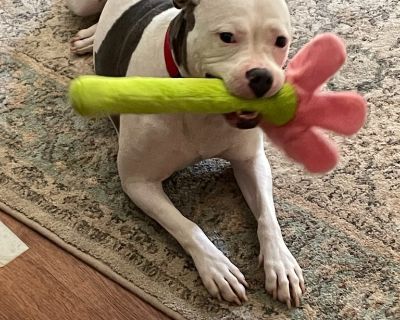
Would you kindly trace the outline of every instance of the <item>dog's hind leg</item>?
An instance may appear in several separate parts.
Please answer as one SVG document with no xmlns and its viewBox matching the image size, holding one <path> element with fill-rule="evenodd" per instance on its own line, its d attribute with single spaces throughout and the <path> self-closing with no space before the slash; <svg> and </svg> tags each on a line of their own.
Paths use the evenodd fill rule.
<svg viewBox="0 0 400 320">
<path fill-rule="evenodd" d="M 162 186 L 161 182 L 140 182 L 126 181 L 122 183 L 124 190 L 134 203 L 169 232 L 181 245 L 184 249 L 193 259 L 203 283 L 212 296 L 239 304 L 247 300 L 245 289 L 247 284 L 243 275 L 214 245 L 197 225 L 183 216 L 175 207 L 164 192 Z"/>
<path fill-rule="evenodd" d="M 70 48 L 71 52 L 80 55 L 93 52 L 94 36 L 96 31 L 97 25 L 97 24 L 90 26 L 89 28 L 80 30 L 70 41 Z"/>
<path fill-rule="evenodd" d="M 93 52 L 94 34 L 95 35 L 97 24 L 95 24 L 88 28 L 80 30 L 70 41 L 70 48 L 72 53 L 78 54 L 82 54 L 89 53 Z M 97 14 L 101 12 L 107 0 L 67 0 L 67 4 L 71 11 L 75 14 L 83 17 L 92 15 Z"/>
<path fill-rule="evenodd" d="M 67 0 L 67 5 L 70 10 L 76 15 L 84 17 L 100 13 L 102 10 L 106 2 L 106 0 Z"/>
</svg>

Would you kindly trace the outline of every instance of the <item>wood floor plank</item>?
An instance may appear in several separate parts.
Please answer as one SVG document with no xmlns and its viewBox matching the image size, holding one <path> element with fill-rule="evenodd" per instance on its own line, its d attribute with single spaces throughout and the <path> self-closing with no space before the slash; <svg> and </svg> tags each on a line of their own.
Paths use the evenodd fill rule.
<svg viewBox="0 0 400 320">
<path fill-rule="evenodd" d="M 23 241 L 29 246 L 29 250 L 5 267 L 0 269 L 0 320 L 92 320 L 123 320 L 127 319 L 166 320 L 171 319 L 136 296 L 69 254 L 48 240 L 4 213 L 0 212 L 0 220 L 4 223 Z"/>
</svg>

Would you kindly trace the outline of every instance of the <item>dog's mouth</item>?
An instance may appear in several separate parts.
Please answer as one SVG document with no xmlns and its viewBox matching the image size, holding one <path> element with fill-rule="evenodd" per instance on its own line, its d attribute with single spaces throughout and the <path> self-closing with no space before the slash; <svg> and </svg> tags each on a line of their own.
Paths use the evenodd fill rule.
<svg viewBox="0 0 400 320">
<path fill-rule="evenodd" d="M 224 115 L 225 118 L 230 125 L 236 128 L 245 130 L 252 129 L 259 125 L 260 122 L 262 118 L 260 114 L 255 112 L 249 111 L 239 111 L 241 112 L 236 112 L 225 114 Z"/>
<path fill-rule="evenodd" d="M 209 73 L 206 73 L 205 76 L 205 78 L 208 78 L 221 79 L 220 77 L 217 77 Z"/>
<path fill-rule="evenodd" d="M 232 126 L 239 129 L 252 129 L 254 128 L 260 123 L 261 119 L 261 115 L 255 112 L 249 111 L 241 111 L 239 112 L 234 112 L 226 114 L 224 114 L 224 116 L 228 123 Z M 206 78 L 215 79 L 222 79 L 219 77 L 217 77 L 209 73 L 206 73 L 205 76 Z"/>
</svg>

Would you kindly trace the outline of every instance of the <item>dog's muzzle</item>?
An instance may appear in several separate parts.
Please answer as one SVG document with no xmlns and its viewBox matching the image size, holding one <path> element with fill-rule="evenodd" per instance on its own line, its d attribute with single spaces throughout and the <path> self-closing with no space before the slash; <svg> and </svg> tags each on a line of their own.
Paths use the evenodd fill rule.
<svg viewBox="0 0 400 320">
<path fill-rule="evenodd" d="M 236 128 L 243 129 L 252 129 L 256 127 L 260 122 L 261 121 L 261 117 L 258 113 L 254 112 L 247 111 L 244 111 L 240 112 L 236 112 L 225 114 L 224 115 L 226 119 L 230 125 Z M 208 78 L 218 78 L 213 75 L 209 73 L 206 73 L 205 77 Z"/>
</svg>

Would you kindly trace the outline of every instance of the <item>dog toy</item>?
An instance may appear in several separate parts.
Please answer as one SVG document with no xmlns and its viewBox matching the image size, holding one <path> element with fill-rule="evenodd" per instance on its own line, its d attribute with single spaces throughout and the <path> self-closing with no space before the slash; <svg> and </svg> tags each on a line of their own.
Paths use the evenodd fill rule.
<svg viewBox="0 0 400 320">
<path fill-rule="evenodd" d="M 258 112 L 272 123 L 278 125 L 283 125 L 292 119 L 296 112 L 297 99 L 293 87 L 287 83 L 275 96 L 268 99 L 260 99 L 246 100 L 229 94 L 222 80 L 218 79 L 188 78 L 113 77 L 92 76 L 82 76 L 72 81 L 70 89 L 70 94 L 72 105 L 79 114 L 86 116 L 95 116 L 111 114 L 134 113 L 138 114 L 191 112 L 192 113 L 212 113 L 219 114 L 245 110 Z"/>
<path fill-rule="evenodd" d="M 260 126 L 271 140 L 291 158 L 300 163 L 311 173 L 321 173 L 329 171 L 336 166 L 339 156 L 335 144 L 323 133 L 322 129 L 349 136 L 356 133 L 364 124 L 367 112 L 364 98 L 353 92 L 328 92 L 320 90 L 321 86 L 339 70 L 346 60 L 346 51 L 342 40 L 335 35 L 327 33 L 316 37 L 298 52 L 289 63 L 286 72 L 286 83 L 276 95 L 270 98 L 247 100 L 230 95 L 220 79 L 201 79 L 141 78 L 137 77 L 115 78 L 92 76 L 83 76 L 72 81 L 70 88 L 70 98 L 72 105 L 79 114 L 87 116 L 127 113 L 175 113 L 179 112 L 226 113 L 238 111 L 258 111 L 263 117 Z"/>
</svg>

